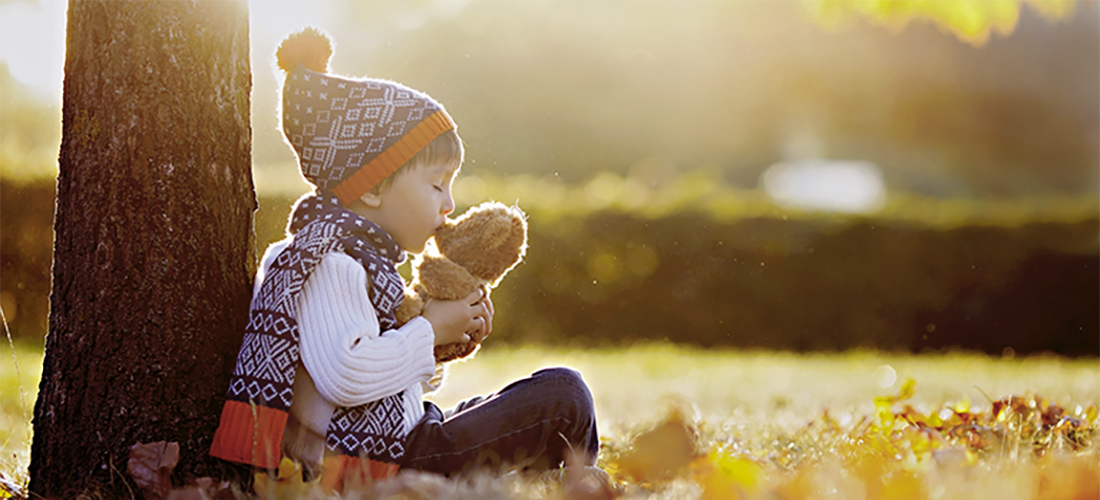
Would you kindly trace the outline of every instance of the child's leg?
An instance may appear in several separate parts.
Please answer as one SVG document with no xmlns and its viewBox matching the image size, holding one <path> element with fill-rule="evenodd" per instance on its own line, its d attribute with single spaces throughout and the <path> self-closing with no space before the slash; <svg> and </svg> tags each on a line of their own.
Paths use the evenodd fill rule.
<svg viewBox="0 0 1100 500">
<path fill-rule="evenodd" d="M 452 416 L 446 417 L 435 405 L 427 404 L 427 413 L 410 435 L 406 445 L 403 467 L 448 474 L 471 470 L 481 467 L 498 467 L 511 464 L 540 469 L 556 468 L 567 460 L 578 460 L 573 465 L 594 465 L 598 450 L 598 440 L 594 408 L 591 393 L 578 372 L 566 368 L 554 368 L 539 371 L 527 378 L 519 380 L 487 398 L 466 405 Z"/>
</svg>

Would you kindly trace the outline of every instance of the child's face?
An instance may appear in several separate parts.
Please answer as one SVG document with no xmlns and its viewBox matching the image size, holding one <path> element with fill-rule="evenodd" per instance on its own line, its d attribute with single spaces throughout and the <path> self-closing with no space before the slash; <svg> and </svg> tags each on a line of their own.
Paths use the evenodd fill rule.
<svg viewBox="0 0 1100 500">
<path fill-rule="evenodd" d="M 428 165 L 417 168 L 413 168 L 397 176 L 387 190 L 376 196 L 377 204 L 364 199 L 369 206 L 368 212 L 363 215 L 383 228 L 405 252 L 422 253 L 427 241 L 442 224 L 455 207 L 451 192 L 452 182 L 457 172 L 455 168 L 449 165 Z"/>
</svg>

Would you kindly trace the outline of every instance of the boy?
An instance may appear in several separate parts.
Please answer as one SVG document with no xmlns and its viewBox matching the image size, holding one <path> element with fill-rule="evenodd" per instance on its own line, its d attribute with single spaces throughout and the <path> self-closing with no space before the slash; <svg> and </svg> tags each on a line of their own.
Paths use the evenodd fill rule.
<svg viewBox="0 0 1100 500">
<path fill-rule="evenodd" d="M 291 236 L 267 249 L 258 275 L 248 325 L 211 452 L 212 456 L 271 470 L 285 456 L 302 464 L 308 478 L 324 471 L 324 483 L 339 489 L 345 474 L 355 472 L 378 478 L 392 477 L 400 466 L 449 474 L 485 465 L 510 464 L 543 469 L 559 467 L 572 449 L 582 465 L 594 465 L 598 444 L 591 394 L 578 373 L 567 369 L 543 370 L 487 398 L 475 398 L 446 413 L 423 399 L 424 385 L 436 374 L 433 346 L 483 337 L 491 331 L 492 302 L 479 291 L 459 301 L 428 301 L 421 316 L 396 329 L 393 312 L 403 297 L 404 283 L 395 269 L 409 251 L 417 253 L 454 208 L 450 185 L 462 162 L 463 148 L 452 119 L 433 98 L 396 83 L 374 79 L 349 79 L 325 73 L 332 46 L 321 32 L 309 29 L 290 35 L 278 49 L 279 66 L 286 72 L 282 105 L 282 130 L 299 158 L 302 174 L 317 190 L 296 203 L 288 229 Z"/>
</svg>

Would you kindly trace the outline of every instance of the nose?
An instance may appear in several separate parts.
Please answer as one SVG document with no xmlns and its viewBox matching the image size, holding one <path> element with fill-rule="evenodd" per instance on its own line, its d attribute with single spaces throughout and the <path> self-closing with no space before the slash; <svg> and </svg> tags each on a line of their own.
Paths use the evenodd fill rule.
<svg viewBox="0 0 1100 500">
<path fill-rule="evenodd" d="M 452 194 L 449 192 L 447 192 L 444 202 L 441 207 L 440 212 L 443 216 L 447 216 L 455 210 L 455 205 Z"/>
</svg>

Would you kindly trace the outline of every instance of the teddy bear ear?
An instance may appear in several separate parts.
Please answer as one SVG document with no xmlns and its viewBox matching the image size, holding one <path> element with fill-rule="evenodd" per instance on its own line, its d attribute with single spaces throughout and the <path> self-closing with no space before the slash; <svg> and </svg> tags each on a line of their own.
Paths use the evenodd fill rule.
<svg viewBox="0 0 1100 500">
<path fill-rule="evenodd" d="M 472 208 L 455 220 L 453 225 L 444 226 L 436 234 L 435 240 L 441 254 L 469 270 L 471 274 L 493 285 L 523 258 L 526 248 L 526 220 L 519 208 L 510 208 L 498 202 L 487 202 Z"/>
<path fill-rule="evenodd" d="M 486 254 L 494 256 L 493 260 L 496 268 L 491 271 L 487 279 L 491 282 L 491 286 L 495 286 L 503 277 L 509 271 L 522 260 L 525 255 L 527 247 L 527 227 L 525 214 L 516 207 L 508 207 L 499 203 L 490 219 L 494 228 L 491 238 L 486 240 Z"/>
<path fill-rule="evenodd" d="M 520 217 L 510 211 L 506 210 L 498 210 L 495 217 L 487 217 L 485 223 L 485 230 L 490 236 L 486 237 L 485 245 L 487 249 L 491 250 L 499 248 L 503 245 L 515 240 L 516 236 L 525 237 L 525 221 Z"/>
</svg>

